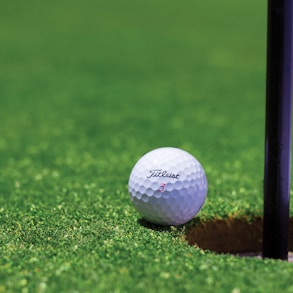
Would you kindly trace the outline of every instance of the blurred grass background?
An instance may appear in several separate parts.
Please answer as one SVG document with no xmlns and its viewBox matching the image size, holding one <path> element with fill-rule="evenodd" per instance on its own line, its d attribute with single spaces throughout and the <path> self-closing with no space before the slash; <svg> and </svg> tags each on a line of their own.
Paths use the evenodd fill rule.
<svg viewBox="0 0 293 293">
<path fill-rule="evenodd" d="M 209 183 L 208 200 L 199 216 L 200 220 L 227 216 L 261 215 L 264 135 L 266 16 L 266 1 L 233 2 L 229 0 L 213 3 L 206 1 L 112 1 L 30 1 L 23 2 L 2 1 L 0 12 L 0 157 L 0 247 L 2 258 L 0 262 L 0 292 L 195 292 L 260 292 L 293 291 L 291 284 L 292 269 L 289 264 L 268 260 L 242 259 L 226 255 L 218 256 L 187 245 L 184 240 L 184 227 L 165 229 L 149 229 L 141 224 L 139 216 L 132 206 L 127 193 L 128 176 L 137 159 L 147 151 L 162 146 L 173 146 L 183 148 L 196 156 L 205 168 Z"/>
</svg>

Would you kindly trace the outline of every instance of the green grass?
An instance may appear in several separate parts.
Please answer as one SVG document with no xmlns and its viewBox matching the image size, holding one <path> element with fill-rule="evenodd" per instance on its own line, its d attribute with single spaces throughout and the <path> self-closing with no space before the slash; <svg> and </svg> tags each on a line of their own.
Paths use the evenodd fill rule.
<svg viewBox="0 0 293 293">
<path fill-rule="evenodd" d="M 196 156 L 205 168 L 209 183 L 208 199 L 197 219 L 203 219 L 262 215 L 262 191 L 264 135 L 266 3 L 248 0 L 244 3 L 225 0 L 220 2 L 196 1 L 133 0 L 119 1 L 26 1 L 20 4 L 4 0 L 0 12 L 0 217 L 0 292 L 284 292 L 293 292 L 292 278 L 293 268 L 291 264 L 279 261 L 240 258 L 227 255 L 219 255 L 190 246 L 184 240 L 185 227 L 160 228 L 144 225 L 128 198 L 127 183 L 131 169 L 139 157 L 151 149 L 163 146 L 173 146 L 183 148 Z"/>
</svg>

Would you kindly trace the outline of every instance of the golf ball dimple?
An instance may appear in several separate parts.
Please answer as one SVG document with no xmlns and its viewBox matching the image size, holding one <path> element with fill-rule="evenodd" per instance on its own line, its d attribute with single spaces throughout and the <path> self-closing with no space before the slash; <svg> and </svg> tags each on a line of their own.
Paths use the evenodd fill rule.
<svg viewBox="0 0 293 293">
<path fill-rule="evenodd" d="M 185 151 L 177 148 L 169 147 L 163 147 L 151 151 L 140 158 L 133 168 L 129 177 L 128 188 L 131 199 L 135 207 L 142 217 L 152 223 L 163 225 L 173 225 L 175 226 L 183 224 L 189 221 L 199 212 L 205 201 L 207 194 L 208 185 L 205 172 L 201 165 L 192 155 Z"/>
</svg>

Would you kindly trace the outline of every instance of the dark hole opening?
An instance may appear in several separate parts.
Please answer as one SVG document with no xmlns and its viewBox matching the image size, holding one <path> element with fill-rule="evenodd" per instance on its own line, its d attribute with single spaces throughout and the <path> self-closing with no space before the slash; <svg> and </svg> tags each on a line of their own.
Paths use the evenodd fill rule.
<svg viewBox="0 0 293 293">
<path fill-rule="evenodd" d="M 243 218 L 238 219 L 234 218 L 224 219 L 217 219 L 199 224 L 188 229 L 186 236 L 187 240 L 190 245 L 196 245 L 202 249 L 213 251 L 217 253 L 246 254 L 249 256 L 260 255 L 262 250 L 262 240 L 263 220 L 261 217 L 257 217 L 249 221 Z M 289 235 L 288 250 L 293 252 L 293 218 L 290 218 L 289 223 Z"/>
</svg>

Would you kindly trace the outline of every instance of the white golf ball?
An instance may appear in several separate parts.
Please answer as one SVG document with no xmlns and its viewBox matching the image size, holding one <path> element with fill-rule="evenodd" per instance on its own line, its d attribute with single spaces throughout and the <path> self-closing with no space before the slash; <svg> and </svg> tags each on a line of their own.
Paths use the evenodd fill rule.
<svg viewBox="0 0 293 293">
<path fill-rule="evenodd" d="M 163 147 L 151 151 L 140 158 L 133 168 L 131 172 L 128 184 L 128 188 L 132 202 L 137 210 L 143 218 L 153 223 L 163 225 L 173 225 L 175 226 L 183 224 L 189 221 L 199 212 L 205 201 L 208 187 L 207 180 L 204 170 L 201 165 L 192 155 L 181 149 L 170 147 Z"/>
</svg>

